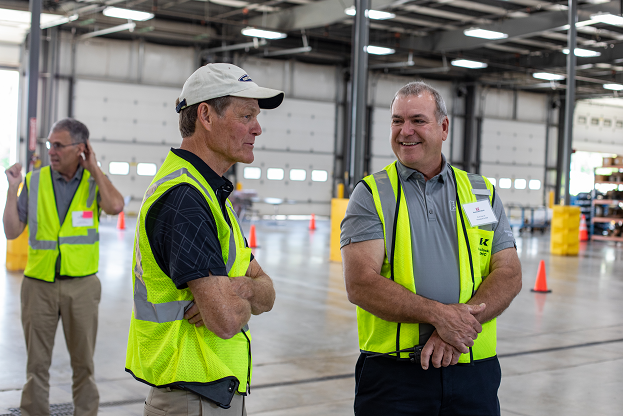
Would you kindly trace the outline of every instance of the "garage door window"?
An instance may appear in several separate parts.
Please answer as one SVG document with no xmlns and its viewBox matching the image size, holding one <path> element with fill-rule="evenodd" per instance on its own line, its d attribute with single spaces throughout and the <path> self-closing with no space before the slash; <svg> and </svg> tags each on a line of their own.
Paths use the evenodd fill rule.
<svg viewBox="0 0 623 416">
<path fill-rule="evenodd" d="M 125 162 L 110 162 L 109 165 L 109 174 L 114 175 L 128 175 L 129 173 L 130 168 L 129 163 Z"/>
</svg>

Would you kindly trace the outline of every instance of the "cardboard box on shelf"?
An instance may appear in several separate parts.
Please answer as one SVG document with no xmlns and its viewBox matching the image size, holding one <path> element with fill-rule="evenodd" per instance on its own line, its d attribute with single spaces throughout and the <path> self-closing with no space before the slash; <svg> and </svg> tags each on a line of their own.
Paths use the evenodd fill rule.
<svg viewBox="0 0 623 416">
<path fill-rule="evenodd" d="M 616 158 L 608 157 L 604 157 L 603 160 L 602 166 L 607 167 L 605 166 L 610 166 L 614 164 L 614 159 Z"/>
</svg>

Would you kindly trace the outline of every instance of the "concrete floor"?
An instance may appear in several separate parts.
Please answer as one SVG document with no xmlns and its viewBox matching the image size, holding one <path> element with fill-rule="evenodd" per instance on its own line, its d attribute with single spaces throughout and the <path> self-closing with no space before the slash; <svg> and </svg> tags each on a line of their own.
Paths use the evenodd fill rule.
<svg viewBox="0 0 623 416">
<path fill-rule="evenodd" d="M 503 415 L 620 415 L 623 402 L 623 246 L 601 242 L 583 244 L 579 257 L 561 257 L 549 255 L 549 236 L 517 236 L 518 250 L 523 265 L 524 289 L 498 321 L 498 348 L 503 374 L 500 398 Z M 252 393 L 247 402 L 249 415 L 273 416 L 352 415 L 354 365 L 358 354 L 354 306 L 347 302 L 340 263 L 329 263 L 329 222 L 318 220 L 316 232 L 307 231 L 307 221 L 257 222 L 258 248 L 254 250 L 256 258 L 275 282 L 277 301 L 272 312 L 251 319 L 255 368 Z M 100 415 L 142 415 L 142 403 L 148 388 L 124 372 L 125 349 L 131 308 L 131 283 L 130 268 L 135 219 L 126 220 L 127 230 L 117 231 L 115 219 L 103 220 L 101 228 L 101 255 L 99 276 L 103 287 L 96 355 L 96 375 L 101 397 Z M 0 268 L 0 414 L 13 414 L 9 409 L 18 407 L 25 376 L 25 350 L 19 315 L 19 294 L 22 275 Z M 71 372 L 62 331 L 58 331 L 51 371 L 51 404 L 71 403 Z M 545 261 L 550 294 L 531 293 L 540 259 Z M 0 251 L 5 251 L 6 240 L 0 239 Z"/>
</svg>

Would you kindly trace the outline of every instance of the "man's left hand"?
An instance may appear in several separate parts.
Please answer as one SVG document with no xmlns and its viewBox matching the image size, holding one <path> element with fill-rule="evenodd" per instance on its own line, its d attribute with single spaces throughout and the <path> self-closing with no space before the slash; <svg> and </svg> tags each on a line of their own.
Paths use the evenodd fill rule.
<svg viewBox="0 0 623 416">
<path fill-rule="evenodd" d="M 184 319 L 188 320 L 190 324 L 194 324 L 196 327 L 200 327 L 204 325 L 204 323 L 198 307 L 196 303 L 192 303 L 194 304 L 186 311 L 184 315 Z"/>
<path fill-rule="evenodd" d="M 461 354 L 458 350 L 441 339 L 436 329 L 427 342 L 422 350 L 420 359 L 421 365 L 424 370 L 427 370 L 429 366 L 429 360 L 435 368 L 445 367 L 457 364 Z"/>
</svg>

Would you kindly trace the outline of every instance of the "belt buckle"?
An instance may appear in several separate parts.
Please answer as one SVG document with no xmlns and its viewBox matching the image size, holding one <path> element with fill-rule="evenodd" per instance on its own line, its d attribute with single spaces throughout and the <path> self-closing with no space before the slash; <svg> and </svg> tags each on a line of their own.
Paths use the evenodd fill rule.
<svg viewBox="0 0 623 416">
<path fill-rule="evenodd" d="M 423 347 L 424 346 L 416 346 L 413 348 L 413 352 L 409 353 L 409 359 L 411 363 L 416 364 L 420 364 L 421 360 L 421 354 Z"/>
</svg>

